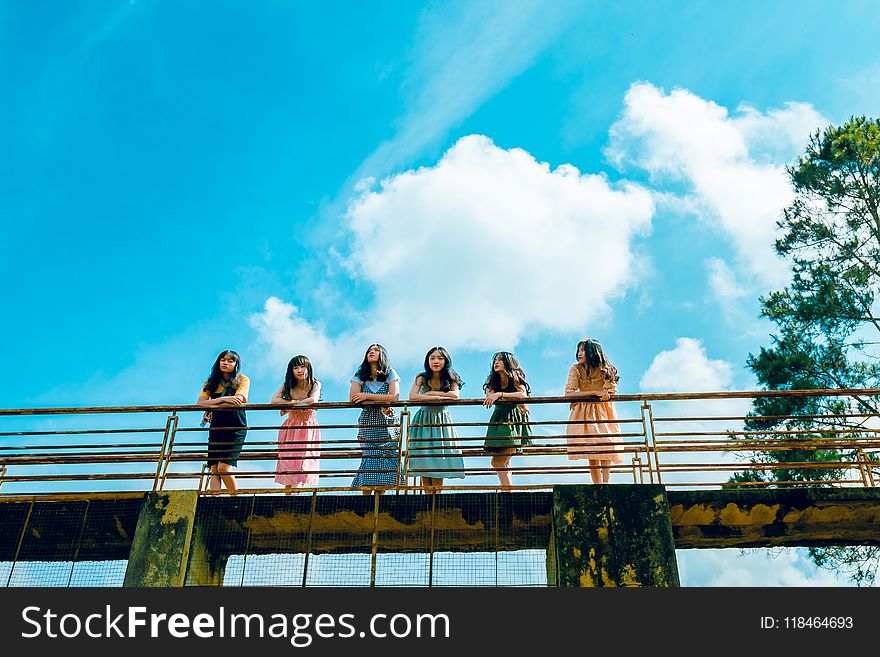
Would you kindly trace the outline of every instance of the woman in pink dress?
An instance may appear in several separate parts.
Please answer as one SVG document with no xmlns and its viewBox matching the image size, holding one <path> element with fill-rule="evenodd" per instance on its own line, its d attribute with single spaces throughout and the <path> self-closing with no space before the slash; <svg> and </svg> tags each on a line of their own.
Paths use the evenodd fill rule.
<svg viewBox="0 0 880 657">
<path fill-rule="evenodd" d="M 576 354 L 577 363 L 571 366 L 565 389 L 565 397 L 586 398 L 598 401 L 583 401 L 571 403 L 570 422 L 567 426 L 568 456 L 570 460 L 589 460 L 591 477 L 594 484 L 608 483 L 610 478 L 610 464 L 622 462 L 623 447 L 620 428 L 613 403 L 608 399 L 617 392 L 618 372 L 608 359 L 599 342 L 593 339 L 587 339 L 578 343 Z"/>
<path fill-rule="evenodd" d="M 318 481 L 320 450 L 320 431 L 314 408 L 291 408 L 280 412 L 287 415 L 278 434 L 279 451 L 275 481 L 289 489 L 316 486 Z M 293 407 L 313 404 L 320 400 L 321 383 L 315 379 L 310 361 L 306 356 L 298 355 L 289 361 L 284 382 L 272 399 L 273 404 L 288 405 Z"/>
</svg>

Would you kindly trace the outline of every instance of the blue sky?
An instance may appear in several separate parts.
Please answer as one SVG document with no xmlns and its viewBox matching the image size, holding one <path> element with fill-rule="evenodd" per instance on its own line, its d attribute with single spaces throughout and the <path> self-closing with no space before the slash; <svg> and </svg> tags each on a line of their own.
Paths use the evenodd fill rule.
<svg viewBox="0 0 880 657">
<path fill-rule="evenodd" d="M 876 116 L 880 99 L 879 10 L 874 2 L 730 2 L 592 3 L 576 2 L 186 3 L 136 1 L 71 2 L 46 10 L 23 1 L 0 6 L 0 173 L 0 202 L 7 273 L 1 335 L 11 380 L 5 405 L 13 407 L 193 402 L 219 349 L 236 347 L 252 380 L 251 401 L 268 401 L 294 352 L 312 356 L 327 399 L 341 399 L 368 343 L 385 342 L 407 388 L 426 349 L 437 342 L 449 347 L 471 395 L 476 395 L 494 349 L 511 348 L 519 355 L 537 394 L 559 392 L 578 339 L 597 336 L 621 371 L 621 392 L 753 388 L 744 359 L 768 341 L 769 326 L 756 318 L 759 295 L 785 283 L 788 268 L 771 251 L 774 221 L 790 195 L 783 171 L 816 128 L 862 113 Z"/>
</svg>

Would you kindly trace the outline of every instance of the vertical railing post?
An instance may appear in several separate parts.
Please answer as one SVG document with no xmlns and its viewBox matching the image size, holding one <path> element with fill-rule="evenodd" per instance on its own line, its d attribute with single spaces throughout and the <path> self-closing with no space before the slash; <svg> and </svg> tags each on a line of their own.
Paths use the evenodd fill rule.
<svg viewBox="0 0 880 657">
<path fill-rule="evenodd" d="M 874 487 L 873 475 L 867 457 L 862 448 L 857 448 L 856 459 L 859 465 L 859 469 L 862 480 L 863 487 Z"/>
<path fill-rule="evenodd" d="M 152 490 L 154 492 L 158 490 L 160 482 L 162 469 L 165 462 L 165 455 L 171 431 L 172 419 L 173 415 L 167 418 L 163 436 L 163 440 L 160 449 Z"/>
<path fill-rule="evenodd" d="M 246 521 L 247 531 L 244 554 L 243 555 L 242 572 L 240 580 L 240 586 L 243 586 L 247 567 L 247 561 L 250 551 L 252 537 L 253 519 L 255 511 L 256 495 L 252 495 L 252 500 L 251 509 Z"/>
<path fill-rule="evenodd" d="M 866 467 L 869 484 L 872 488 L 876 486 L 873 469 L 871 465 L 871 461 L 868 456 L 868 455 L 863 452 L 863 457 Z"/>
<path fill-rule="evenodd" d="M 637 455 L 632 458 L 633 474 L 633 483 L 636 484 L 640 483 L 644 483 L 644 473 L 641 459 Z"/>
<path fill-rule="evenodd" d="M 310 512 L 307 539 L 305 549 L 302 587 L 306 587 L 307 583 L 307 579 L 309 559 L 313 543 L 313 528 L 316 511 L 317 489 L 312 492 L 311 508 Z"/>
<path fill-rule="evenodd" d="M 70 587 L 75 567 L 80 551 L 82 539 L 88 518 L 90 506 L 90 500 L 85 500 L 86 504 L 79 532 L 77 536 L 75 552 L 71 561 L 71 567 L 67 583 L 67 587 Z"/>
<path fill-rule="evenodd" d="M 498 558 L 500 546 L 500 496 L 500 490 L 496 490 L 492 494 L 494 498 L 494 508 L 495 512 L 494 517 L 494 531 L 493 533 L 494 543 L 495 586 L 498 587 L 498 574 L 499 562 Z M 506 501 L 509 496 L 505 496 L 505 501 Z"/>
<path fill-rule="evenodd" d="M 399 493 L 401 486 L 400 482 L 402 473 L 403 477 L 403 487 L 408 484 L 407 476 L 408 460 L 409 426 L 409 411 L 405 405 L 400 412 L 400 425 L 398 450 L 397 467 L 395 482 L 395 488 Z"/>
<path fill-rule="evenodd" d="M 432 501 L 431 506 L 430 540 L 429 547 L 429 561 L 428 584 L 429 588 L 433 586 L 433 566 L 434 558 L 435 536 L 435 526 L 436 504 L 437 495 L 436 491 L 432 491 L 431 496 Z"/>
<path fill-rule="evenodd" d="M 7 471 L 7 467 L 5 465 L 1 465 L 3 466 L 0 466 L 0 488 L 2 488 L 3 481 Z"/>
<path fill-rule="evenodd" d="M 855 460 L 858 470 L 861 481 L 863 487 L 867 487 L 867 478 L 865 470 L 865 467 L 862 456 L 862 452 L 860 448 L 857 448 L 855 454 Z"/>
<path fill-rule="evenodd" d="M 371 543 L 370 581 L 370 587 L 375 588 L 377 561 L 378 539 L 378 528 L 379 502 L 382 490 L 374 490 L 373 527 Z"/>
<path fill-rule="evenodd" d="M 160 483 L 159 490 L 163 491 L 167 476 L 168 471 L 172 457 L 173 448 L 179 419 L 175 410 L 169 419 L 171 421 L 170 430 L 167 447 L 165 451 L 164 465 Z"/>
<path fill-rule="evenodd" d="M 21 530 L 15 553 L 10 568 L 9 574 L 7 580 L 6 585 L 7 589 L 10 585 L 14 570 L 20 555 L 22 544 L 27 531 L 33 510 L 36 502 L 32 500 L 29 505 L 26 518 Z"/>
<path fill-rule="evenodd" d="M 654 433 L 654 426 L 652 409 L 647 400 L 644 400 L 641 409 L 641 414 L 648 466 L 650 478 L 650 483 L 654 484 L 654 474 L 656 469 L 657 483 L 662 483 L 659 460 Z"/>
</svg>

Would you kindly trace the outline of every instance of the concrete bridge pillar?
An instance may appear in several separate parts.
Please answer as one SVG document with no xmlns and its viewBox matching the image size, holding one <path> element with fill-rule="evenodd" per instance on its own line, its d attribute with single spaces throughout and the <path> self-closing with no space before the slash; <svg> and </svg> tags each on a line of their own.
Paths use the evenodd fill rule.
<svg viewBox="0 0 880 657">
<path fill-rule="evenodd" d="M 553 495 L 553 526 L 548 554 L 548 585 L 564 587 L 644 586 L 651 587 L 680 587 L 668 502 L 665 489 L 662 485 L 634 485 L 564 485 L 555 487 Z"/>
<path fill-rule="evenodd" d="M 198 495 L 196 491 L 146 492 L 141 506 L 123 585 L 127 587 L 179 587 L 183 585 L 188 561 L 193 532 Z"/>
</svg>

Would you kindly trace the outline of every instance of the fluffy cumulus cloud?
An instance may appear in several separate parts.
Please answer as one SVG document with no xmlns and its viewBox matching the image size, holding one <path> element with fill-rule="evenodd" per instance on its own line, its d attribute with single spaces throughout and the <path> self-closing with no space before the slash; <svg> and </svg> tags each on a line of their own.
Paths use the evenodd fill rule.
<svg viewBox="0 0 880 657">
<path fill-rule="evenodd" d="M 683 337 L 677 340 L 674 349 L 658 353 L 640 380 L 640 389 L 645 392 L 659 391 L 670 392 L 722 391 L 728 389 L 732 382 L 733 377 L 731 364 L 723 360 L 710 359 L 701 341 L 693 338 Z"/>
<path fill-rule="evenodd" d="M 610 130 L 611 139 L 606 154 L 618 166 L 634 165 L 647 171 L 658 188 L 667 183 L 683 184 L 696 203 L 700 216 L 717 227 L 732 242 L 740 267 L 761 286 L 781 284 L 787 277 L 787 267 L 773 252 L 776 224 L 782 210 L 793 198 L 783 166 L 804 150 L 809 133 L 828 122 L 812 106 L 802 103 L 787 103 L 784 108 L 762 112 L 750 106 L 742 105 L 732 115 L 726 108 L 683 89 L 676 89 L 668 93 L 648 82 L 632 84 L 625 97 L 622 115 Z"/>
<path fill-rule="evenodd" d="M 262 313 L 254 314 L 250 319 L 251 325 L 256 331 L 265 348 L 263 366 L 267 369 L 282 370 L 292 355 L 307 353 L 316 371 L 326 372 L 330 376 L 342 377 L 347 373 L 341 370 L 342 363 L 339 358 L 334 358 L 334 352 L 338 347 L 338 340 L 334 340 L 327 336 L 321 328 L 311 323 L 301 316 L 298 308 L 275 297 L 271 297 L 266 300 Z"/>
<path fill-rule="evenodd" d="M 351 274 L 374 292 L 361 310 L 366 318 L 361 327 L 330 339 L 283 302 L 270 300 L 264 312 L 253 319 L 253 324 L 278 353 L 288 353 L 290 341 L 307 339 L 328 352 L 339 342 L 364 344 L 379 340 L 394 350 L 396 359 L 419 360 L 428 345 L 440 342 L 449 348 L 478 350 L 515 346 L 528 332 L 546 330 L 576 330 L 607 315 L 610 300 L 624 293 L 639 275 L 632 240 L 649 231 L 655 204 L 649 191 L 633 183 L 613 184 L 603 175 L 583 174 L 570 164 L 552 168 L 521 149 L 502 149 L 485 136 L 473 135 L 460 139 L 436 165 L 394 175 L 377 184 L 360 186 L 345 215 L 350 238 L 349 259 Z"/>
</svg>

